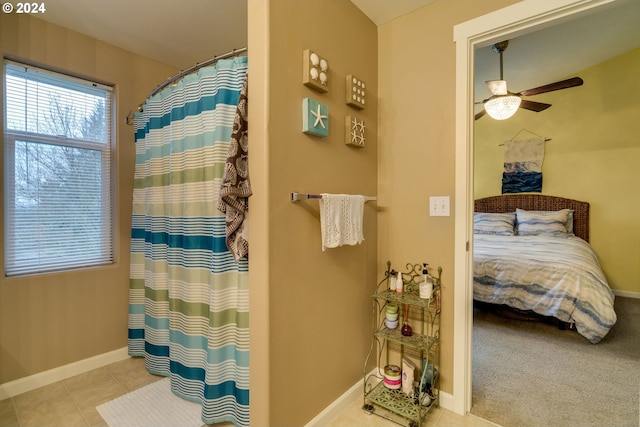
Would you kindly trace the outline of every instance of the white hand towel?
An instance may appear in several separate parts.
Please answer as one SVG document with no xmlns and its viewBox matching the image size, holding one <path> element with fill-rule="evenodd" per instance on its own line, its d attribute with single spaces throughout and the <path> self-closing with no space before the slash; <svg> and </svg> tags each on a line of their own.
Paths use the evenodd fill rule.
<svg viewBox="0 0 640 427">
<path fill-rule="evenodd" d="M 333 248 L 345 245 L 354 245 L 359 244 L 364 240 L 363 233 L 363 220 L 365 197 L 361 195 L 329 194 L 324 193 L 319 201 L 322 238 L 322 251 L 326 248 Z"/>
</svg>

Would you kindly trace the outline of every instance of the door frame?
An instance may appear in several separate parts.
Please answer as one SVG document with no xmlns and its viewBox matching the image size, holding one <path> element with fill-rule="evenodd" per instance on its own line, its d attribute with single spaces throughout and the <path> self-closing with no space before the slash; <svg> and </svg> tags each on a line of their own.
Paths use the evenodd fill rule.
<svg viewBox="0 0 640 427">
<path fill-rule="evenodd" d="M 456 93 L 455 182 L 454 299 L 453 395 L 450 409 L 462 416 L 471 410 L 472 382 L 473 273 L 471 248 L 473 244 L 473 161 L 474 49 L 522 35 L 564 22 L 625 0 L 524 0 L 513 5 L 454 26 L 454 41 L 456 45 Z"/>
</svg>

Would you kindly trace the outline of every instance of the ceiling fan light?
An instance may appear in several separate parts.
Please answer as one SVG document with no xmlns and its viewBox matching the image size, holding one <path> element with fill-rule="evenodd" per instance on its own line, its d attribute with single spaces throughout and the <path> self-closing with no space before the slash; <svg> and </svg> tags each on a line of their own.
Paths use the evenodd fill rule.
<svg viewBox="0 0 640 427">
<path fill-rule="evenodd" d="M 512 95 L 505 96 L 497 96 L 485 102 L 484 107 L 488 115 L 497 120 L 504 120 L 513 116 L 519 108 L 521 101 L 520 97 Z"/>
<path fill-rule="evenodd" d="M 504 80 L 490 80 L 485 82 L 489 89 L 493 95 L 500 95 L 498 96 L 508 95 L 507 88 L 507 82 Z"/>
</svg>

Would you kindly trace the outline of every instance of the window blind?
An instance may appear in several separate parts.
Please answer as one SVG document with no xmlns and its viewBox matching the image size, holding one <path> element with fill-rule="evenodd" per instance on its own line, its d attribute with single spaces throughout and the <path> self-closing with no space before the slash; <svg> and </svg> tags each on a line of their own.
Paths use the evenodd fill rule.
<svg viewBox="0 0 640 427">
<path fill-rule="evenodd" d="M 112 87 L 16 62 L 4 60 L 5 94 L 5 275 L 11 276 L 93 266 L 113 262 L 112 235 L 112 179 L 111 160 L 113 148 L 112 135 Z"/>
</svg>

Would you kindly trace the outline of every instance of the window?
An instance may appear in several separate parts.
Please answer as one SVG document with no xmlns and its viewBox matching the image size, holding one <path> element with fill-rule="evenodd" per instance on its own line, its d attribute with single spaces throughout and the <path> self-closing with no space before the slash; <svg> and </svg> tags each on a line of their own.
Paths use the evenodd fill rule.
<svg viewBox="0 0 640 427">
<path fill-rule="evenodd" d="M 111 172 L 112 135 L 111 131 L 112 91 L 111 87 L 19 63 L 4 60 L 4 107 L 5 263 L 5 275 L 10 276 L 38 273 L 113 263 L 112 239 Z"/>
</svg>

